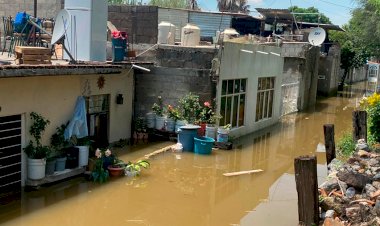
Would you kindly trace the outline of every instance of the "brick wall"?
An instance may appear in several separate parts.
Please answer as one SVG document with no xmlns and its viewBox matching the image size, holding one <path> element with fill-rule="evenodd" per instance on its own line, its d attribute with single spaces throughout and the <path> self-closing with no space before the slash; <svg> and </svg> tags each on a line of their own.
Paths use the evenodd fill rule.
<svg viewBox="0 0 380 226">
<path fill-rule="evenodd" d="M 157 43 L 158 29 L 158 7 L 154 6 L 138 6 L 116 5 L 109 5 L 108 12 L 108 20 L 112 22 L 118 30 L 127 32 L 129 36 L 129 43 L 148 43 L 153 44 Z"/>
<path fill-rule="evenodd" d="M 164 104 L 169 104 L 177 106 L 178 99 L 191 92 L 200 96 L 200 101 L 210 101 L 213 97 L 213 93 L 215 93 L 215 85 L 211 80 L 210 75 L 210 70 L 202 69 L 189 69 L 177 68 L 155 67 L 148 73 L 142 73 L 136 70 L 135 73 L 135 116 L 145 116 L 146 113 L 151 111 L 152 106 L 157 100 L 157 96 L 161 96 L 163 100 Z"/>
</svg>

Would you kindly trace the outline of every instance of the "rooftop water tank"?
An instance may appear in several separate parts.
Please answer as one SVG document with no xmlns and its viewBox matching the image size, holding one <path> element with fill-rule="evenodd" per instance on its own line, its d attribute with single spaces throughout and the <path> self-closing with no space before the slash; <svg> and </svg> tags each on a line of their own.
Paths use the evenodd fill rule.
<svg viewBox="0 0 380 226">
<path fill-rule="evenodd" d="M 239 34 L 235 29 L 231 28 L 226 28 L 223 32 L 224 36 L 223 38 L 224 40 L 228 40 L 238 36 Z"/>
<path fill-rule="evenodd" d="M 158 44 L 167 44 L 174 45 L 175 43 L 175 35 L 176 29 L 175 25 L 172 24 L 168 22 L 162 21 L 158 26 Z"/>
<path fill-rule="evenodd" d="M 200 28 L 193 24 L 188 24 L 182 28 L 181 37 L 181 45 L 184 46 L 195 46 L 199 45 L 200 39 Z"/>
</svg>

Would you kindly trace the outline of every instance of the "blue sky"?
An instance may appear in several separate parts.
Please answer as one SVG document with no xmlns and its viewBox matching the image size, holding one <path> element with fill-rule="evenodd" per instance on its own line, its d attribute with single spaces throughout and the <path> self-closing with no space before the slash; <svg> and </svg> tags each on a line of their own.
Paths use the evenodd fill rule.
<svg viewBox="0 0 380 226">
<path fill-rule="evenodd" d="M 251 11 L 254 11 L 254 8 L 287 8 L 292 5 L 304 8 L 313 7 L 318 8 L 320 12 L 329 17 L 333 24 L 341 25 L 346 24 L 349 20 L 351 16 L 350 12 L 355 6 L 355 0 L 248 0 L 250 7 Z M 202 9 L 204 11 L 217 11 L 217 6 L 216 0 L 197 0 L 198 4 Z"/>
</svg>

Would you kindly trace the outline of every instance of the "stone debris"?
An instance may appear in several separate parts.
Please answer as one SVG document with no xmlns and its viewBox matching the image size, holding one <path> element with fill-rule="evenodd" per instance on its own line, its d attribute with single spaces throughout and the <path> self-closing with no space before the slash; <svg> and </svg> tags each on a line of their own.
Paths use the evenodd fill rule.
<svg viewBox="0 0 380 226">
<path fill-rule="evenodd" d="M 329 175 L 324 183 L 319 186 L 321 217 L 321 225 L 330 226 L 373 226 L 380 226 L 380 155 L 368 147 L 364 140 L 359 140 L 357 144 L 355 153 L 345 162 L 335 159 L 328 165 Z M 380 152 L 380 146 L 375 149 Z"/>
</svg>

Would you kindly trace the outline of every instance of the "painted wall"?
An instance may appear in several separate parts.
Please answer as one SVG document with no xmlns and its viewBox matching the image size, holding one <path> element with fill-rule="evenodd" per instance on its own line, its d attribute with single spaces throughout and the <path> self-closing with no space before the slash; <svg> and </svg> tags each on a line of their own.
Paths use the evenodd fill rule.
<svg viewBox="0 0 380 226">
<path fill-rule="evenodd" d="M 0 79 L 0 95 L 1 99 L 0 104 L 1 109 L 0 113 L 0 117 L 19 114 L 23 115 L 23 148 L 30 141 L 29 131 L 31 121 L 29 117 L 30 112 L 34 111 L 42 115 L 47 119 L 51 121 L 44 134 L 42 140 L 43 144 L 49 144 L 49 140 L 51 136 L 55 131 L 56 127 L 70 120 L 73 113 L 77 97 L 81 95 L 87 95 L 110 94 L 110 108 L 109 141 L 112 142 L 132 137 L 130 129 L 132 116 L 132 102 L 133 80 L 132 73 L 127 74 L 127 70 L 120 74 L 105 75 L 105 84 L 103 89 L 97 88 L 97 79 L 99 75 L 44 76 L 34 77 L 8 78 Z M 116 105 L 116 94 L 123 94 L 124 98 L 124 105 Z M 26 157 L 24 152 L 22 156 L 23 164 L 23 181 L 25 181 L 26 163 Z"/>
<path fill-rule="evenodd" d="M 222 80 L 231 79 L 240 79 L 247 78 L 247 80 L 244 127 L 233 129 L 231 131 L 231 136 L 241 136 L 264 128 L 277 122 L 280 116 L 281 100 L 281 93 L 282 75 L 284 63 L 284 58 L 277 55 L 281 53 L 281 48 L 273 46 L 246 44 L 241 44 L 229 42 L 225 42 L 224 48 L 220 66 L 220 71 L 219 82 L 217 86 L 217 102 L 220 107 L 220 101 Z M 255 123 L 258 79 L 261 77 L 275 77 L 275 86 L 273 110 L 273 114 L 272 118 L 256 122 Z M 241 49 L 252 51 L 251 53 L 241 51 Z M 269 54 L 258 53 L 257 51 L 265 52 Z"/>
</svg>

